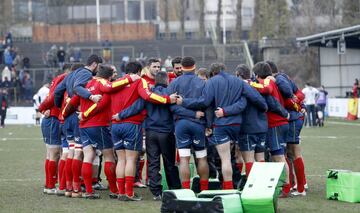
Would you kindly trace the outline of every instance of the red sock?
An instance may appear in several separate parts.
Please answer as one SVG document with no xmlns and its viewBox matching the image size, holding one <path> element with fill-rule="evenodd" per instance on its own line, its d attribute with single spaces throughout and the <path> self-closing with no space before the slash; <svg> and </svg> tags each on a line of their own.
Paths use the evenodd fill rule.
<svg viewBox="0 0 360 213">
<path fill-rule="evenodd" d="M 118 191 L 119 195 L 124 195 L 125 193 L 125 178 L 117 178 L 116 181 L 117 179 L 117 183 Z"/>
<path fill-rule="evenodd" d="M 253 163 L 254 162 L 248 162 L 245 164 L 246 168 L 246 176 L 248 177 L 250 173 Z"/>
<path fill-rule="evenodd" d="M 105 162 L 104 168 L 104 172 L 107 178 L 110 190 L 110 192 L 114 193 L 118 193 L 118 190 L 116 184 L 116 178 L 115 167 L 115 163 L 111 162 Z"/>
<path fill-rule="evenodd" d="M 92 177 L 92 183 L 98 183 L 98 178 L 96 177 Z"/>
<path fill-rule="evenodd" d="M 81 173 L 83 178 L 86 190 L 87 193 L 91 193 L 93 192 L 92 187 L 92 163 L 84 162 L 83 161 Z"/>
<path fill-rule="evenodd" d="M 305 172 L 303 158 L 301 157 L 298 158 L 294 160 L 294 165 L 296 177 L 297 183 L 297 188 L 298 192 L 303 192 L 304 190 L 304 186 L 306 182 L 305 181 Z"/>
<path fill-rule="evenodd" d="M 64 163 L 64 168 L 61 174 L 59 172 L 59 177 L 61 176 L 59 184 L 59 190 L 63 190 L 66 189 L 66 177 L 65 164 L 65 160 Z"/>
<path fill-rule="evenodd" d="M 56 162 L 54 161 L 49 160 L 48 165 L 49 181 L 49 188 L 55 188 L 56 180 Z"/>
<path fill-rule="evenodd" d="M 236 163 L 236 166 L 240 172 L 241 173 L 242 173 L 243 163 Z"/>
<path fill-rule="evenodd" d="M 146 160 L 141 159 L 139 163 L 139 169 L 138 173 L 139 181 L 142 182 L 142 172 L 144 167 L 145 161 Z"/>
<path fill-rule="evenodd" d="M 232 180 L 228 181 L 223 181 L 223 190 L 226 190 L 233 189 L 233 184 Z"/>
<path fill-rule="evenodd" d="M 180 163 L 180 158 L 179 153 L 177 148 L 176 151 L 176 162 L 179 163 Z"/>
<path fill-rule="evenodd" d="M 283 190 L 282 188 L 283 193 L 287 195 L 288 194 L 289 194 L 291 187 L 292 186 L 288 183 L 287 182 L 284 186 L 283 184 Z"/>
<path fill-rule="evenodd" d="M 45 161 L 45 188 L 49 188 L 49 180 L 48 165 L 49 161 L 47 158 Z"/>
<path fill-rule="evenodd" d="M 185 189 L 190 189 L 190 180 L 185 180 L 187 181 L 182 181 L 182 188 Z"/>
<path fill-rule="evenodd" d="M 66 188 L 68 191 L 72 191 L 72 181 L 73 183 L 72 178 L 73 180 L 72 171 L 72 160 L 71 158 L 67 158 L 65 164 L 65 170 L 66 184 Z"/>
<path fill-rule="evenodd" d="M 62 179 L 62 175 L 64 170 L 65 164 L 65 160 L 62 160 L 62 158 L 59 162 L 58 169 L 59 167 L 58 172 L 58 182 L 61 183 Z"/>
<path fill-rule="evenodd" d="M 146 162 L 146 175 L 145 179 L 146 183 L 149 183 L 148 176 L 149 167 L 149 163 L 147 159 Z"/>
<path fill-rule="evenodd" d="M 208 190 L 208 179 L 200 179 L 200 191 L 207 190 Z"/>
<path fill-rule="evenodd" d="M 75 159 L 73 159 L 72 164 L 73 183 L 73 189 L 76 193 L 77 192 L 81 191 L 80 179 L 81 173 L 82 161 Z"/>
<path fill-rule="evenodd" d="M 289 182 L 290 186 L 293 186 L 294 184 L 294 177 L 293 166 L 290 160 L 286 157 L 285 159 L 286 159 L 287 164 L 289 168 Z"/>
<path fill-rule="evenodd" d="M 132 197 L 134 195 L 133 186 L 135 179 L 135 177 L 133 176 L 125 176 L 125 188 L 126 194 L 127 196 Z"/>
</svg>

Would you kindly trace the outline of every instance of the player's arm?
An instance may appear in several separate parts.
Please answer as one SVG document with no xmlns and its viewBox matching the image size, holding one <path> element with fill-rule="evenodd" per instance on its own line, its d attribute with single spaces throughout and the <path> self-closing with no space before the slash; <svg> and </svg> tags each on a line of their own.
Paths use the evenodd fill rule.
<svg viewBox="0 0 360 213">
<path fill-rule="evenodd" d="M 259 92 L 264 95 L 266 95 L 271 94 L 273 89 L 270 83 L 270 79 L 264 79 L 264 82 L 263 83 L 251 82 L 250 85 L 251 86 L 257 90 Z"/>
<path fill-rule="evenodd" d="M 282 95 L 285 99 L 290 98 L 292 98 L 294 94 L 290 84 L 289 84 L 287 79 L 283 76 L 280 75 L 276 77 L 276 84 Z"/>
<path fill-rule="evenodd" d="M 249 85 L 247 83 L 243 83 L 243 90 L 242 95 L 246 97 L 248 101 L 254 105 L 259 110 L 264 112 L 268 110 L 268 106 L 265 99 L 264 98 L 261 94 Z"/>
<path fill-rule="evenodd" d="M 118 117 L 121 119 L 125 119 L 132 116 L 136 115 L 142 112 L 145 108 L 145 106 L 146 102 L 141 98 L 137 99 L 132 105 L 118 113 Z"/>
<path fill-rule="evenodd" d="M 80 104 L 80 97 L 76 95 L 71 98 L 72 99 L 68 98 L 66 101 L 65 107 L 63 108 L 62 113 L 61 111 L 63 117 L 65 118 L 67 117 L 77 110 L 77 109 Z"/>
<path fill-rule="evenodd" d="M 268 107 L 268 111 L 275 113 L 285 118 L 289 117 L 288 116 L 288 112 L 273 96 L 269 95 L 265 96 L 265 97 Z"/>
<path fill-rule="evenodd" d="M 38 108 L 39 112 L 42 112 L 53 107 L 55 104 L 54 98 L 54 94 L 49 94 L 45 99 L 39 106 Z"/>
<path fill-rule="evenodd" d="M 223 112 L 224 116 L 224 117 L 229 116 L 231 116 L 239 114 L 245 110 L 247 103 L 247 102 L 246 98 L 242 96 L 239 100 L 231 105 L 224 107 L 222 107 Z"/>
<path fill-rule="evenodd" d="M 142 98 L 146 101 L 156 104 L 169 104 L 171 103 L 170 96 L 166 95 L 164 96 L 154 93 L 149 90 L 147 82 L 143 79 L 141 79 L 141 81 L 138 85 L 137 89 L 140 96 Z"/>
<path fill-rule="evenodd" d="M 104 110 L 109 110 L 105 107 L 108 107 L 111 100 L 111 96 L 108 94 L 103 94 L 102 99 L 97 103 L 95 103 L 89 107 L 86 111 L 82 112 L 82 117 L 84 118 L 88 118 L 93 116 Z"/>
<path fill-rule="evenodd" d="M 54 102 L 55 106 L 58 106 L 56 107 L 61 108 L 62 102 L 64 95 L 64 94 L 66 90 L 66 79 L 68 78 L 66 78 L 58 84 L 55 89 L 54 94 Z"/>
<path fill-rule="evenodd" d="M 132 79 L 129 75 L 124 76 L 126 77 L 120 78 L 118 79 L 113 82 L 109 82 L 105 80 L 103 81 L 105 82 L 101 82 L 100 89 L 103 93 L 109 93 L 118 91 L 122 89 L 134 81 Z"/>
<path fill-rule="evenodd" d="M 89 73 L 82 73 L 80 76 L 79 74 L 77 79 L 76 77 L 76 79 L 73 86 L 73 92 L 81 97 L 85 99 L 89 99 L 92 94 L 85 88 L 85 86 L 92 77 L 93 76 Z M 86 72 L 88 72 L 87 70 Z"/>
<path fill-rule="evenodd" d="M 192 109 L 205 109 L 209 107 L 213 101 L 215 96 L 215 90 L 211 82 L 207 82 L 205 85 L 205 87 L 203 90 L 201 97 L 197 98 L 184 98 L 181 105 L 187 108 Z"/>
<path fill-rule="evenodd" d="M 173 104 L 175 105 L 171 105 L 170 108 L 171 112 L 176 115 L 179 116 L 183 117 L 196 118 L 196 111 L 188 109 L 182 106 L 177 105 Z"/>
</svg>

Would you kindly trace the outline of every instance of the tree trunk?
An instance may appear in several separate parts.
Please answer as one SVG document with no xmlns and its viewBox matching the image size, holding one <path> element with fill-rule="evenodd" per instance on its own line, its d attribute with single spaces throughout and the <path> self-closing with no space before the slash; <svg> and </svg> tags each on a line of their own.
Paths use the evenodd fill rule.
<svg viewBox="0 0 360 213">
<path fill-rule="evenodd" d="M 205 36 L 205 4 L 204 0 L 199 0 L 200 15 L 199 18 L 199 36 L 200 38 L 204 38 Z"/>
<path fill-rule="evenodd" d="M 238 0 L 237 2 L 236 11 L 236 25 L 235 30 L 234 41 L 240 41 L 242 37 L 242 0 Z"/>
</svg>

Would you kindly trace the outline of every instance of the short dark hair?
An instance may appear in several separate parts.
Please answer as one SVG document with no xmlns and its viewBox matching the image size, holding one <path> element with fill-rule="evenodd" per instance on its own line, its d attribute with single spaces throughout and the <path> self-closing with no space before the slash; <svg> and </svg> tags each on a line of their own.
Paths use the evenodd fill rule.
<svg viewBox="0 0 360 213">
<path fill-rule="evenodd" d="M 173 68 L 175 64 L 181 64 L 182 58 L 180 57 L 175 57 L 171 62 Z"/>
<path fill-rule="evenodd" d="M 72 63 L 70 70 L 73 71 L 74 71 L 80 68 L 83 68 L 85 65 L 81 63 L 74 63 L 73 65 Z"/>
<path fill-rule="evenodd" d="M 150 58 L 147 63 L 148 67 L 149 66 L 153 63 L 160 63 L 160 60 L 155 58 Z"/>
<path fill-rule="evenodd" d="M 156 73 L 155 78 L 155 84 L 168 84 L 168 75 L 167 73 L 163 71 L 160 71 Z"/>
<path fill-rule="evenodd" d="M 189 56 L 182 58 L 181 63 L 181 65 L 184 67 L 191 67 L 195 65 L 195 61 L 193 57 L 190 57 Z"/>
<path fill-rule="evenodd" d="M 112 77 L 113 73 L 113 68 L 111 66 L 107 65 L 99 65 L 99 68 L 97 73 L 96 76 L 107 79 L 111 77 Z"/>
<path fill-rule="evenodd" d="M 73 65 L 69 63 L 65 63 L 62 68 L 63 71 L 70 70 L 72 66 Z"/>
<path fill-rule="evenodd" d="M 279 71 L 276 65 L 273 61 L 266 61 L 267 65 L 268 63 L 270 67 L 273 74 L 279 73 Z"/>
<path fill-rule="evenodd" d="M 128 74 L 136 74 L 140 72 L 141 72 L 142 68 L 142 66 L 140 62 L 134 61 L 132 61 L 128 63 L 125 67 L 125 73 Z"/>
<path fill-rule="evenodd" d="M 255 74 L 256 75 L 262 79 L 266 79 L 265 78 L 272 75 L 272 71 L 270 65 L 268 63 L 264 62 L 258 62 L 258 64 L 257 62 L 253 68 L 253 71 Z"/>
<path fill-rule="evenodd" d="M 93 54 L 88 57 L 86 65 L 89 66 L 93 63 L 94 63 L 94 62 L 98 64 L 102 63 L 102 58 L 95 54 Z"/>
<path fill-rule="evenodd" d="M 209 78 L 209 73 L 207 69 L 205 68 L 199 68 L 196 72 L 197 75 L 206 76 L 204 77 Z"/>
<path fill-rule="evenodd" d="M 250 70 L 247 65 L 243 64 L 239 64 L 235 69 L 236 72 L 241 78 L 246 80 L 251 78 L 251 74 Z"/>
<path fill-rule="evenodd" d="M 221 71 L 225 71 L 226 68 L 224 64 L 222 63 L 212 63 L 210 66 L 210 75 L 211 77 L 216 75 L 220 73 Z"/>
</svg>

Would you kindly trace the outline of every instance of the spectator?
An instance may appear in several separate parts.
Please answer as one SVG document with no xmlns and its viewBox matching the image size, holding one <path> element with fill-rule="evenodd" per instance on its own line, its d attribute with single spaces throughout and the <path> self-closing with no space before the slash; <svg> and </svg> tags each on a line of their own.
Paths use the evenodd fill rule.
<svg viewBox="0 0 360 213">
<path fill-rule="evenodd" d="M 319 105 L 320 110 L 323 114 L 323 118 L 325 118 L 325 109 L 327 102 L 327 98 L 328 92 L 326 91 L 324 86 L 323 85 L 318 89 L 319 91 L 318 97 L 316 103 L 318 107 Z"/>
<path fill-rule="evenodd" d="M 13 61 L 13 65 L 15 68 L 15 69 L 19 71 L 20 70 L 23 68 L 23 59 L 21 54 L 19 54 L 19 52 L 17 48 L 15 49 L 16 55 Z"/>
<path fill-rule="evenodd" d="M 46 97 L 49 93 L 49 83 L 47 83 L 43 85 L 33 97 L 33 102 L 36 113 L 35 118 L 36 122 L 35 125 L 40 125 L 40 121 L 41 115 L 38 109 L 40 105 L 45 99 Z"/>
<path fill-rule="evenodd" d="M 75 59 L 74 58 L 74 50 L 73 46 L 69 43 L 67 43 L 66 52 L 66 61 L 67 61 L 71 62 L 71 58 Z"/>
<path fill-rule="evenodd" d="M 0 124 L 0 128 L 4 128 L 5 126 L 5 120 L 6 116 L 7 108 L 9 108 L 9 103 L 7 89 L 5 88 L 0 88 L 0 106 L 1 104 L 0 112 L 1 120 Z"/>
<path fill-rule="evenodd" d="M 11 78 L 11 72 L 8 66 L 5 66 L 3 70 L 2 69 L 1 77 L 2 81 L 6 81 L 5 80 L 6 77 L 9 81 Z"/>
<path fill-rule="evenodd" d="M 74 57 L 74 62 L 81 62 L 81 49 L 79 47 L 75 47 L 77 48 L 74 48 L 74 54 L 73 59 Z"/>
<path fill-rule="evenodd" d="M 173 71 L 172 61 L 171 56 L 167 56 L 166 60 L 164 62 L 164 67 L 167 69 L 165 70 L 169 72 Z"/>
<path fill-rule="evenodd" d="M 5 38 L 5 43 L 6 47 L 12 47 L 13 45 L 13 41 L 11 32 L 8 32 Z"/>
<path fill-rule="evenodd" d="M 359 92 L 360 88 L 359 85 L 359 81 L 356 77 L 355 82 L 353 88 L 353 96 L 354 98 L 358 98 L 359 96 Z"/>
<path fill-rule="evenodd" d="M 6 89 L 10 89 L 12 87 L 12 83 L 7 76 L 6 76 L 3 81 L 2 80 L 1 87 L 2 87 Z"/>
<path fill-rule="evenodd" d="M 319 91 L 315 88 L 310 85 L 311 84 L 307 82 L 305 85 L 305 88 L 301 91 L 304 93 L 305 97 L 304 103 L 305 103 L 307 114 L 306 118 L 305 125 L 308 124 L 308 126 L 316 126 L 316 113 L 315 109 L 316 99 L 319 93 Z"/>
<path fill-rule="evenodd" d="M 105 63 L 109 63 L 111 59 L 111 48 L 112 44 L 109 40 L 105 40 L 102 45 L 103 47 L 103 52 L 102 50 L 103 56 L 103 60 L 104 58 Z"/>
<path fill-rule="evenodd" d="M 47 53 L 46 55 L 47 61 L 47 65 L 51 67 L 56 67 L 57 63 L 57 51 L 58 53 L 57 46 L 55 45 L 53 45 Z"/>
<path fill-rule="evenodd" d="M 11 67 L 13 64 L 13 58 L 12 56 L 10 47 L 7 47 L 4 52 L 4 62 L 6 66 Z"/>
<path fill-rule="evenodd" d="M 24 73 L 24 77 L 22 81 L 22 86 L 24 93 L 24 98 L 26 102 L 31 103 L 32 101 L 33 86 L 33 82 L 28 71 L 25 71 Z"/>
<path fill-rule="evenodd" d="M 57 52 L 57 53 L 58 64 L 60 68 L 61 70 L 65 62 L 66 53 L 63 47 L 61 45 L 59 49 Z"/>
<path fill-rule="evenodd" d="M 30 67 L 30 59 L 28 57 L 24 57 L 22 60 L 23 64 L 23 68 L 25 69 L 29 69 Z"/>
</svg>

